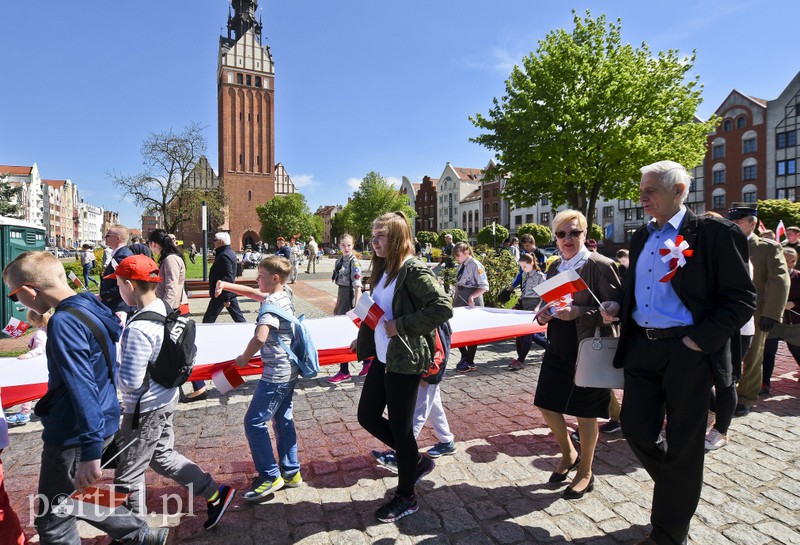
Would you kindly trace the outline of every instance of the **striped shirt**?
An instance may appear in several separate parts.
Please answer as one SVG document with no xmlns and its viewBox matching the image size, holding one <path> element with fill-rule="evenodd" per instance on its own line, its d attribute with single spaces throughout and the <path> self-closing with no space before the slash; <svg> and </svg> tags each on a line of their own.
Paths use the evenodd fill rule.
<svg viewBox="0 0 800 545">
<path fill-rule="evenodd" d="M 147 320 L 137 320 L 129 323 L 123 332 L 120 344 L 120 355 L 116 377 L 116 384 L 122 395 L 123 412 L 128 415 L 133 413 L 141 395 L 140 413 L 149 412 L 168 405 L 178 394 L 178 388 L 166 388 L 149 379 L 149 390 L 144 382 L 148 364 L 155 361 L 160 350 L 164 334 L 164 324 Z M 159 299 L 143 308 L 140 312 L 151 311 L 166 316 L 166 309 L 162 300 Z"/>
<path fill-rule="evenodd" d="M 264 325 L 268 326 L 270 330 L 269 335 L 261 350 L 261 357 L 263 366 L 262 380 L 271 383 L 285 383 L 297 378 L 300 368 L 292 363 L 287 353 L 280 345 L 276 337 L 276 332 L 286 346 L 291 346 L 293 331 L 291 323 L 280 320 L 273 314 L 266 312 L 266 305 L 275 305 L 288 312 L 294 314 L 294 309 L 290 294 L 284 291 L 267 296 L 260 308 L 257 320 L 257 326 Z"/>
</svg>

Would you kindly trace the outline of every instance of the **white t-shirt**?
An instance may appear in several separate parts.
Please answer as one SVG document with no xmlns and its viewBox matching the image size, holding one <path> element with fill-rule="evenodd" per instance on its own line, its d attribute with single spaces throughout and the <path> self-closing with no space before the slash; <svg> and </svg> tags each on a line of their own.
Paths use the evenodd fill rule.
<svg viewBox="0 0 800 545">
<path fill-rule="evenodd" d="M 392 311 L 392 306 L 396 285 L 397 276 L 387 285 L 385 274 L 383 279 L 373 289 L 372 294 L 372 298 L 384 312 L 384 316 L 376 328 L 374 337 L 376 349 L 376 354 L 379 361 L 386 363 L 387 352 L 390 339 L 385 330 L 385 323 L 390 320 L 394 319 Z M 403 264 L 412 257 L 409 256 L 404 260 Z"/>
</svg>

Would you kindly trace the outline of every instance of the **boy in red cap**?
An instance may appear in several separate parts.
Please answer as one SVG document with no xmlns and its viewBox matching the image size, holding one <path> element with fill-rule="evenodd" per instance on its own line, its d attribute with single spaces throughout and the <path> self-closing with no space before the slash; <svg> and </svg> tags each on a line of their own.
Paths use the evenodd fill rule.
<svg viewBox="0 0 800 545">
<path fill-rule="evenodd" d="M 136 439 L 121 455 L 114 482 L 130 495 L 127 506 L 135 513 L 140 514 L 144 505 L 144 473 L 148 466 L 161 475 L 168 477 L 188 488 L 190 492 L 207 500 L 208 518 L 204 525 L 207 530 L 216 525 L 232 500 L 236 491 L 227 485 L 219 486 L 211 476 L 196 464 L 175 451 L 172 419 L 178 402 L 178 387 L 168 388 L 148 378 L 148 365 L 156 360 L 164 338 L 165 323 L 135 318 L 137 313 L 152 312 L 166 317 L 172 309 L 155 296 L 156 283 L 161 282 L 158 265 L 146 255 L 140 254 L 125 258 L 111 275 L 107 275 L 104 279 L 116 279 L 120 294 L 125 303 L 138 309 L 129 321 L 122 335 L 120 346 L 121 356 L 116 377 L 117 386 L 122 394 L 123 418 L 121 428 L 125 445 Z M 138 403 L 139 407 L 138 423 L 134 415 Z"/>
</svg>

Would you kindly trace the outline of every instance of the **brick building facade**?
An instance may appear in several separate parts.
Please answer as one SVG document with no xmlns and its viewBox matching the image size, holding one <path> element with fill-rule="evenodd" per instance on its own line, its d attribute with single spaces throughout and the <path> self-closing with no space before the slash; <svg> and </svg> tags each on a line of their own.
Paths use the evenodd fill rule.
<svg viewBox="0 0 800 545">
<path fill-rule="evenodd" d="M 424 176 L 420 185 L 416 192 L 415 209 L 417 215 L 415 219 L 415 232 L 424 231 L 437 232 L 437 209 L 437 187 L 438 179 L 433 179 L 428 176 Z"/>
</svg>

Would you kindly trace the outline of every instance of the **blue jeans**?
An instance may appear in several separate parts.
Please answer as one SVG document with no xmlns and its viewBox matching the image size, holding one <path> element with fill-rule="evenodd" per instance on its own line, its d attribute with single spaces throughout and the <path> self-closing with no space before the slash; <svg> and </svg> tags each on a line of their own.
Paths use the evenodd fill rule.
<svg viewBox="0 0 800 545">
<path fill-rule="evenodd" d="M 300 468 L 297 456 L 297 440 L 292 411 L 292 398 L 296 380 L 285 383 L 271 383 L 260 379 L 245 417 L 244 425 L 255 467 L 260 476 L 274 479 L 280 475 L 291 476 L 298 472 Z M 276 463 L 267 425 L 272 419 L 280 464 Z"/>
</svg>

